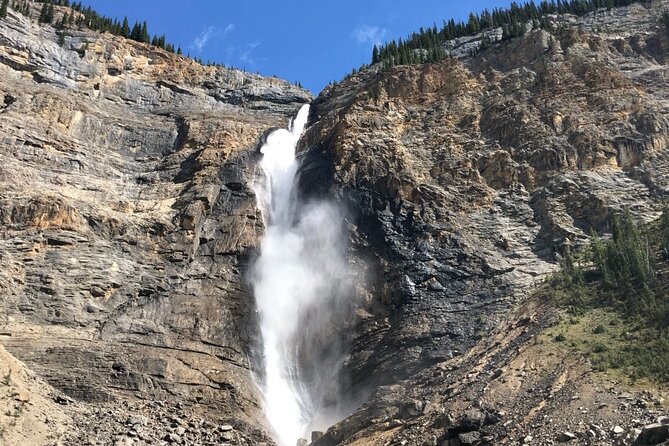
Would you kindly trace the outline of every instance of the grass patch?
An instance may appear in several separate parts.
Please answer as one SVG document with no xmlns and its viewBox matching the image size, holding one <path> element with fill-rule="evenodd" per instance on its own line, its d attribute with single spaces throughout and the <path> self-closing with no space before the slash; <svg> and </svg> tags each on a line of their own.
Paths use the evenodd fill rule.
<svg viewBox="0 0 669 446">
<path fill-rule="evenodd" d="M 545 332 L 546 341 L 553 342 L 572 354 L 579 354 L 587 356 L 596 371 L 616 371 L 635 381 L 645 379 L 657 382 L 669 382 L 669 339 L 665 336 L 658 336 L 657 330 L 642 325 L 631 323 L 616 312 L 605 308 L 594 308 L 577 317 L 571 316 L 564 316 L 559 323 Z M 603 332 L 599 327 L 606 328 Z"/>
<path fill-rule="evenodd" d="M 547 339 L 573 352 L 587 356 L 597 371 L 619 371 L 633 380 L 645 379 L 661 383 L 669 383 L 669 265 L 669 212 L 665 211 L 659 220 L 648 225 L 636 225 L 628 212 L 611 220 L 612 238 L 605 240 L 593 233 L 592 244 L 576 254 L 566 253 L 562 261 L 560 270 L 547 280 L 539 292 L 542 297 L 550 300 L 566 313 L 561 322 L 546 332 Z"/>
</svg>

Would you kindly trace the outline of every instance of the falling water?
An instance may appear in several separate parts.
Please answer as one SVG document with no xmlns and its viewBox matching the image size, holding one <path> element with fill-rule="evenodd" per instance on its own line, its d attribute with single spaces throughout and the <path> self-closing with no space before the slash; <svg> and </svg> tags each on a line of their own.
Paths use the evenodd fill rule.
<svg viewBox="0 0 669 446">
<path fill-rule="evenodd" d="M 337 327 L 343 319 L 342 301 L 351 294 L 342 240 L 342 217 L 337 207 L 326 201 L 302 203 L 298 200 L 295 183 L 298 166 L 296 146 L 307 122 L 309 106 L 304 105 L 288 130 L 283 129 L 272 132 L 261 149 L 263 156 L 260 166 L 265 175 L 257 180 L 256 193 L 266 226 L 266 232 L 261 242 L 261 253 L 253 268 L 253 284 L 261 331 L 264 372 L 260 385 L 264 396 L 265 412 L 280 446 L 294 446 L 299 438 L 306 437 L 309 430 L 323 429 L 340 419 L 339 409 L 338 374 L 343 356 L 337 343 Z"/>
</svg>

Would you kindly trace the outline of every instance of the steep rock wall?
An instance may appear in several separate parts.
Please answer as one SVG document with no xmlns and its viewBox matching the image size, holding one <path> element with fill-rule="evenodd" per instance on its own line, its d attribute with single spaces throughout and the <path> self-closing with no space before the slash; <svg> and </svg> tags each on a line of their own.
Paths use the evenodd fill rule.
<svg viewBox="0 0 669 446">
<path fill-rule="evenodd" d="M 86 31 L 69 30 L 63 46 L 59 46 L 54 28 L 38 25 L 11 10 L 7 19 L 0 21 L 0 279 L 2 345 L 56 388 L 78 401 L 124 407 L 118 401 L 163 400 L 166 406 L 185 405 L 213 420 L 228 417 L 260 427 L 263 419 L 250 371 L 250 342 L 255 342 L 253 301 L 245 285 L 245 267 L 263 229 L 252 188 L 257 144 L 265 130 L 284 125 L 302 104 L 311 100 L 309 93 L 284 81 L 221 68 L 204 67 L 188 59 L 118 37 Z"/>
</svg>

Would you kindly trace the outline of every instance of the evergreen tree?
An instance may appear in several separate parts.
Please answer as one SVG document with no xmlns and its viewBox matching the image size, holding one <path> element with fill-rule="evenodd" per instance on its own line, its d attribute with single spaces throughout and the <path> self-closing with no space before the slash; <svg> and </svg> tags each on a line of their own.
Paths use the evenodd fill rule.
<svg viewBox="0 0 669 446">
<path fill-rule="evenodd" d="M 669 261 L 669 208 L 666 208 L 663 212 L 660 221 L 660 244 L 664 257 Z"/>
<path fill-rule="evenodd" d="M 147 44 L 151 42 L 150 36 L 148 32 L 148 28 L 147 23 L 148 22 L 144 21 L 141 26 L 140 31 L 140 37 L 139 41 Z"/>
<path fill-rule="evenodd" d="M 470 12 L 467 27 L 468 32 L 471 34 L 477 34 L 480 30 L 479 18 L 478 18 L 476 14 Z"/>
<path fill-rule="evenodd" d="M 42 23 L 52 23 L 54 14 L 53 5 L 50 1 L 43 2 L 43 6 L 40 13 L 39 22 Z"/>
<path fill-rule="evenodd" d="M 668 32 L 669 32 L 669 9 L 664 8 L 662 12 L 660 17 L 660 21 Z"/>
<path fill-rule="evenodd" d="M 42 7 L 38 21 L 40 23 L 46 23 L 47 21 L 48 13 L 48 9 L 49 3 L 45 2 Z"/>
<path fill-rule="evenodd" d="M 2 4 L 0 6 L 0 18 L 4 18 L 7 17 L 9 2 L 9 0 L 2 0 Z"/>
<path fill-rule="evenodd" d="M 60 29 L 64 29 L 67 25 L 69 22 L 69 13 L 66 12 L 61 19 L 61 20 L 58 25 L 59 30 Z"/>
<path fill-rule="evenodd" d="M 130 34 L 130 38 L 133 40 L 137 41 L 141 41 L 141 26 L 137 21 L 134 25 Z"/>
<path fill-rule="evenodd" d="M 374 45 L 373 49 L 372 60 L 372 64 L 375 64 L 379 62 L 379 51 L 377 45 Z"/>
<path fill-rule="evenodd" d="M 120 33 L 121 36 L 126 38 L 130 37 L 130 30 L 128 20 L 125 16 L 123 22 L 121 26 Z"/>
<path fill-rule="evenodd" d="M 502 28 L 503 40 L 509 39 L 521 36 L 527 32 L 527 24 L 532 23 L 532 29 L 545 29 L 550 31 L 552 27 L 551 21 L 546 17 L 551 14 L 574 14 L 579 16 L 598 9 L 625 6 L 644 0 L 543 0 L 538 3 L 531 1 L 521 4 L 513 1 L 508 8 L 495 8 L 491 11 L 485 9 L 478 14 L 473 12 L 469 14 L 467 21 L 444 20 L 441 30 L 437 29 L 436 25 L 430 28 L 420 28 L 419 32 L 411 34 L 407 41 L 389 42 L 379 47 L 372 54 L 372 63 L 383 62 L 383 66 L 387 67 L 400 63 L 420 63 L 434 59 L 431 53 L 432 48 L 441 47 L 442 42 L 469 35 L 474 35 L 491 28 Z M 661 23 L 666 24 L 669 32 L 669 12 L 660 16 Z M 482 42 L 483 48 L 494 43 L 489 37 Z M 422 49 L 427 51 L 408 53 L 403 50 L 404 46 L 411 50 Z"/>
</svg>

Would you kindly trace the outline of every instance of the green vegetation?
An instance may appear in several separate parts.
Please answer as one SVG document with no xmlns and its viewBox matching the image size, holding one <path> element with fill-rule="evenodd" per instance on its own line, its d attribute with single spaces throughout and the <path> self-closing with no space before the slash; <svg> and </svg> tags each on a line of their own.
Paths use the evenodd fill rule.
<svg viewBox="0 0 669 446">
<path fill-rule="evenodd" d="M 649 226 L 637 225 L 628 210 L 621 216 L 615 216 L 611 221 L 612 237 L 605 241 L 593 232 L 591 245 L 575 255 L 567 253 L 561 263 L 561 270 L 549 280 L 556 300 L 572 308 L 572 312 L 602 305 L 614 308 L 629 317 L 639 317 L 651 322 L 664 330 L 669 329 L 669 321 L 665 316 L 669 315 L 669 303 L 665 283 L 657 273 L 667 266 L 667 252 L 669 248 L 669 211 L 665 211 L 657 222 Z"/>
<path fill-rule="evenodd" d="M 54 7 L 50 0 L 43 3 L 43 4 L 38 21 L 40 23 L 52 23 L 54 16 Z"/>
<path fill-rule="evenodd" d="M 642 321 L 632 320 L 611 309 L 603 308 L 591 308 L 581 315 L 565 318 L 545 333 L 546 342 L 554 342 L 559 348 L 587 356 L 595 370 L 635 380 L 648 380 L 663 383 L 669 382 L 669 337 L 665 335 L 658 335 L 657 331 L 644 325 Z"/>
<path fill-rule="evenodd" d="M 30 18 L 32 10 L 31 6 L 35 3 L 41 3 L 40 13 L 38 17 L 38 23 L 52 24 L 58 30 L 59 44 L 64 46 L 65 40 L 64 32 L 69 28 L 79 29 L 84 28 L 102 32 L 106 32 L 160 48 L 178 55 L 183 55 L 182 49 L 168 42 L 165 35 L 156 35 L 152 36 L 149 32 L 147 22 L 136 22 L 131 29 L 127 16 L 121 21 L 100 14 L 93 10 L 90 6 L 84 7 L 81 2 L 70 2 L 70 0 L 11 0 L 1 0 L 0 7 L 0 18 L 6 17 L 9 8 Z M 222 67 L 225 65 L 209 61 L 204 62 L 199 58 L 187 56 L 191 59 L 203 65 Z M 62 16 L 56 17 L 58 11 L 62 12 Z"/>
<path fill-rule="evenodd" d="M 664 9 L 660 17 L 660 22 L 669 32 L 669 9 Z"/>
<path fill-rule="evenodd" d="M 164 35 L 150 37 L 147 22 L 136 22 L 131 29 L 126 16 L 122 21 L 101 15 L 88 6 L 84 7 L 81 2 L 70 3 L 70 0 L 37 0 L 36 3 L 42 3 L 38 23 L 54 24 L 55 27 L 61 30 L 68 28 L 86 28 L 97 31 L 106 32 L 158 47 L 173 53 L 182 54 L 180 49 L 176 50 L 174 45 L 168 42 Z M 31 9 L 29 1 L 13 0 L 11 8 L 29 17 Z M 55 17 L 54 6 L 71 8 L 63 12 L 61 19 L 54 23 Z M 0 9 L 0 17 L 9 5 L 9 0 L 4 0 Z"/>
<path fill-rule="evenodd" d="M 408 40 L 404 41 L 401 39 L 397 42 L 393 40 L 380 48 L 374 47 L 372 57 L 372 64 L 381 63 L 387 68 L 396 65 L 403 65 L 435 62 L 446 58 L 446 54 L 441 45 L 441 41 L 436 26 L 425 31 L 422 27 L 419 33 L 414 33 Z"/>
<path fill-rule="evenodd" d="M 660 219 L 648 225 L 636 224 L 628 210 L 623 215 L 614 217 L 611 221 L 612 237 L 605 240 L 593 233 L 591 245 L 576 254 L 567 253 L 562 261 L 560 270 L 548 280 L 542 290 L 542 295 L 551 299 L 569 314 L 569 320 L 563 321 L 548 334 L 552 339 L 589 356 L 595 367 L 601 370 L 617 369 L 634 379 L 644 378 L 669 383 L 669 290 L 667 286 L 669 261 L 669 211 L 665 211 Z"/>
<path fill-rule="evenodd" d="M 119 36 L 157 47 L 178 55 L 183 55 L 182 49 L 168 42 L 165 35 L 151 35 L 146 21 L 136 21 L 131 29 L 127 16 L 122 21 L 99 14 L 89 6 L 84 7 L 81 2 L 70 2 L 69 0 L 12 0 L 11 9 L 30 17 L 32 3 L 41 3 L 42 5 L 38 19 L 39 23 L 53 24 L 59 31 L 59 44 L 64 45 L 65 35 L 63 31 L 69 28 L 87 28 L 95 31 L 106 32 Z M 222 67 L 225 65 L 209 61 L 204 62 L 199 58 L 187 56 L 191 59 L 203 65 Z M 0 6 L 0 18 L 3 12 L 9 5 L 9 0 L 2 0 L 2 6 Z M 54 7 L 64 7 L 68 10 L 59 9 L 63 14 L 58 21 L 55 15 L 57 11 Z"/>
<path fill-rule="evenodd" d="M 2 2 L 0 6 L 0 18 L 4 18 L 6 17 L 8 12 L 9 0 L 2 0 Z"/>
<path fill-rule="evenodd" d="M 30 4 L 28 0 L 16 0 L 12 2 L 11 8 L 16 11 L 30 18 Z"/>
<path fill-rule="evenodd" d="M 494 43 L 487 32 L 493 29 L 502 28 L 502 41 L 526 34 L 528 29 L 550 29 L 550 23 L 546 17 L 552 14 L 574 14 L 580 16 L 600 8 L 610 8 L 630 5 L 642 0 L 542 0 L 538 4 L 532 1 L 522 4 L 514 2 L 507 8 L 484 9 L 480 14 L 470 13 L 467 21 L 457 22 L 453 19 L 444 22 L 440 30 L 436 25 L 428 29 L 421 28 L 419 32 L 413 33 L 405 40 L 391 41 L 380 47 L 374 47 L 372 54 L 372 64 L 381 63 L 385 67 L 438 61 L 448 56 L 442 47 L 445 42 L 459 37 L 472 36 L 483 33 L 482 50 Z"/>
</svg>

